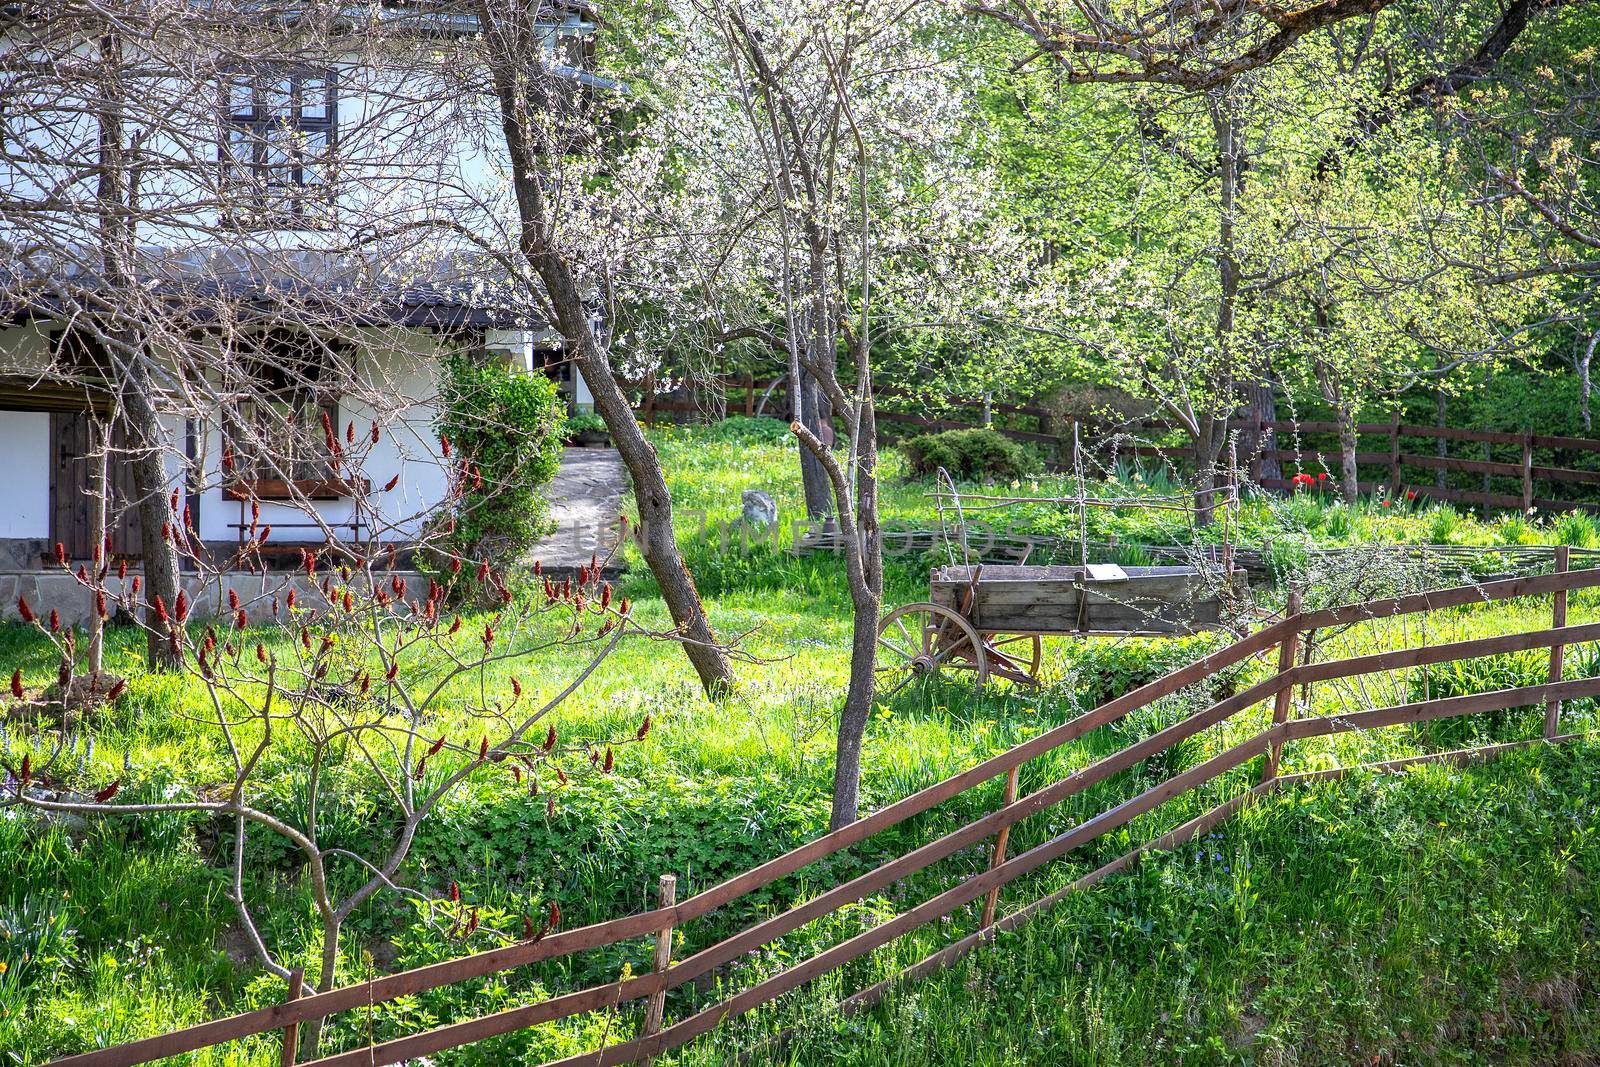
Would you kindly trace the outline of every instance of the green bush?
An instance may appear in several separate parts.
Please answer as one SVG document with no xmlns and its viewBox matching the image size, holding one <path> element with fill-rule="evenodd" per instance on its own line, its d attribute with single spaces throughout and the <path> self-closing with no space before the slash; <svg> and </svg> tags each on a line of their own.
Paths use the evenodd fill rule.
<svg viewBox="0 0 1600 1067">
<path fill-rule="evenodd" d="M 958 479 L 973 481 L 1007 481 L 1025 476 L 1037 470 L 1037 463 L 1016 443 L 993 429 L 976 428 L 921 435 L 906 441 L 903 447 L 912 477 L 932 476 L 941 466 Z"/>
<path fill-rule="evenodd" d="M 567 417 L 565 421 L 564 439 L 570 440 L 583 433 L 592 432 L 607 433 L 609 429 L 603 418 L 595 412 L 585 411 Z"/>
<path fill-rule="evenodd" d="M 481 487 L 475 479 L 453 511 L 454 526 L 443 547 L 467 559 L 516 560 L 548 529 L 548 504 L 539 490 L 553 478 L 559 467 L 566 419 L 554 382 L 542 374 L 513 374 L 506 366 L 463 353 L 447 357 L 437 429 L 453 443 L 458 455 L 474 464 L 481 473 Z"/>
<path fill-rule="evenodd" d="M 697 429 L 697 435 L 706 440 L 744 442 L 767 445 L 788 445 L 796 443 L 788 423 L 778 418 L 746 416 L 739 415 L 726 418 L 707 427 Z"/>
</svg>

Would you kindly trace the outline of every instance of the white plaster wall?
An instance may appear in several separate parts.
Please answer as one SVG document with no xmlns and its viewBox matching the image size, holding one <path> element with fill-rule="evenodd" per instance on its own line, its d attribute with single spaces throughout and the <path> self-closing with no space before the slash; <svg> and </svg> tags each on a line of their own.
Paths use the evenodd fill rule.
<svg viewBox="0 0 1600 1067">
<path fill-rule="evenodd" d="M 414 537 L 445 495 L 448 480 L 433 426 L 437 407 L 436 346 L 432 335 L 418 330 L 407 337 L 405 349 L 395 346 L 392 333 L 362 352 L 359 367 L 374 393 L 390 398 L 379 418 L 381 438 L 368 452 L 360 473 L 371 483 L 377 515 L 376 535 L 380 541 L 405 541 Z M 207 541 L 236 541 L 239 522 L 249 523 L 248 506 L 225 498 L 221 486 L 222 431 L 219 421 L 211 420 L 205 428 L 201 459 L 203 484 L 200 509 L 200 536 Z M 314 521 L 294 503 L 262 501 L 260 522 L 275 526 L 271 541 L 321 541 L 322 533 L 316 528 L 289 526 Z M 347 397 L 339 402 L 340 427 L 353 420 L 359 440 L 368 432 L 376 414 L 371 406 Z M 349 522 L 355 507 L 349 499 L 315 501 L 316 513 L 329 523 Z M 383 494 L 382 487 L 397 473 L 401 478 L 393 490 Z M 339 539 L 354 539 L 354 531 L 347 528 L 334 530 Z"/>
<path fill-rule="evenodd" d="M 49 459 L 49 414 L 41 412 L 0 411 L 0 457 L 3 461 L 3 471 L 0 475 L 0 538 L 47 538 L 50 532 L 49 509 L 50 464 Z"/>
</svg>

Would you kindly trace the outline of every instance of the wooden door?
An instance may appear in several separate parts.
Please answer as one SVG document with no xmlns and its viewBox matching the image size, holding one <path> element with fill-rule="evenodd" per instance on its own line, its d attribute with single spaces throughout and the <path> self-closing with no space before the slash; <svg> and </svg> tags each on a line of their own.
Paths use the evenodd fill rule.
<svg viewBox="0 0 1600 1067">
<path fill-rule="evenodd" d="M 70 560 L 87 560 L 93 557 L 93 536 L 91 528 L 91 506 L 95 480 L 90 459 L 92 427 L 89 415 L 79 412 L 54 412 L 50 419 L 52 471 L 51 476 L 51 541 L 63 544 Z M 113 556 L 129 558 L 141 557 L 141 534 L 131 469 L 115 449 L 124 439 L 120 430 L 114 433 L 109 473 L 110 489 L 106 507 L 107 528 L 111 531 Z"/>
</svg>

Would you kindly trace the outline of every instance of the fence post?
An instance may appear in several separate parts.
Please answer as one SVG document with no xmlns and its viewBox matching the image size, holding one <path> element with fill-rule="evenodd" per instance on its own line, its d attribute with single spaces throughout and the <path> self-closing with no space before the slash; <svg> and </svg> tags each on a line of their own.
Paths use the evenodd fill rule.
<svg viewBox="0 0 1600 1067">
<path fill-rule="evenodd" d="M 299 1035 L 299 1022 L 290 1022 L 284 1026 L 281 1056 L 281 1067 L 294 1067 L 296 1060 Z M 304 972 L 302 968 L 295 968 L 290 973 L 288 980 L 288 988 L 285 1003 L 292 1003 L 302 996 Z"/>
<path fill-rule="evenodd" d="M 744 384 L 745 394 L 744 414 L 748 417 L 753 416 L 755 412 L 756 388 L 755 377 L 753 371 L 746 375 Z"/>
<path fill-rule="evenodd" d="M 1395 497 L 1400 491 L 1401 470 L 1400 455 L 1400 440 L 1401 412 L 1397 409 L 1393 414 L 1390 428 L 1389 485 L 1391 498 Z"/>
<path fill-rule="evenodd" d="M 1533 436 L 1532 432 L 1525 432 L 1522 438 L 1521 469 L 1522 495 L 1522 508 L 1525 513 L 1533 506 L 1533 485 L 1532 472 L 1533 450 Z"/>
<path fill-rule="evenodd" d="M 1299 646 L 1299 631 L 1296 627 L 1286 634 L 1280 646 L 1278 673 L 1281 676 L 1293 668 Z M 1286 722 L 1293 695 L 1292 686 L 1284 685 L 1276 693 L 1274 703 L 1273 722 L 1275 726 Z M 1270 746 L 1263 769 L 1262 782 L 1269 781 L 1277 775 L 1282 749 L 1282 741 L 1274 741 Z M 1289 592 L 1285 615 L 1287 619 L 1294 619 L 1301 611 L 1302 593 L 1299 586 L 1292 586 Z"/>
<path fill-rule="evenodd" d="M 983 907 L 980 928 L 986 929 L 993 924 L 1000 890 L 1000 886 L 996 885 L 989 891 Z M 991 870 L 1003 863 L 1005 858 L 1010 826 L 1002 826 L 997 833 L 990 865 Z M 1013 767 L 1008 774 L 1004 791 L 1003 807 L 1008 807 L 1016 801 L 1017 793 L 1019 767 Z"/>
<path fill-rule="evenodd" d="M 671 963 L 673 924 L 669 919 L 667 924 L 657 932 L 654 959 L 654 973 L 665 974 Z M 663 1019 L 666 993 L 664 989 L 651 995 L 648 1007 L 642 1036 L 648 1038 L 659 1032 Z M 675 905 L 676 876 L 672 874 L 664 874 L 659 878 L 658 901 L 661 908 L 669 908 Z"/>
<path fill-rule="evenodd" d="M 1553 593 L 1552 625 L 1555 629 L 1567 625 L 1567 607 L 1568 593 L 1564 588 Z M 1544 737 L 1551 740 L 1558 735 L 1561 701 L 1554 700 L 1547 703 L 1544 726 Z M 1550 654 L 1549 681 L 1555 683 L 1562 681 L 1563 669 L 1564 644 L 1551 645 Z M 1555 550 L 1555 572 L 1564 573 L 1568 570 L 1570 553 L 1568 546 L 1558 546 Z"/>
</svg>

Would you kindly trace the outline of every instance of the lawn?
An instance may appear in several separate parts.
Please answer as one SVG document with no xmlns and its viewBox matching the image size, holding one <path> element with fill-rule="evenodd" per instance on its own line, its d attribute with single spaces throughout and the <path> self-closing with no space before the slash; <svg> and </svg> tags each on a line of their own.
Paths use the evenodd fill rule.
<svg viewBox="0 0 1600 1067">
<path fill-rule="evenodd" d="M 685 1049 L 676 1062 L 720 1064 L 745 1051 L 759 1062 L 894 1064 L 1228 1062 L 1584 1062 L 1599 1047 L 1600 745 L 1584 741 L 1557 750 L 1531 749 L 1493 765 L 1294 789 L 1257 806 L 1202 841 L 1075 898 L 950 971 L 850 1020 L 830 1010 L 841 996 L 902 967 L 976 922 L 972 908 Z M 436 898 L 454 881 L 494 927 L 554 899 L 571 926 L 647 907 L 659 873 L 676 872 L 682 898 L 825 829 L 834 719 L 844 686 L 849 632 L 841 569 L 834 557 L 720 549 L 689 514 L 682 535 L 719 632 L 744 636 L 737 692 L 708 702 L 676 649 L 632 636 L 558 714 L 563 738 L 629 735 L 646 714 L 656 724 L 645 742 L 620 748 L 613 774 L 573 774 L 554 809 L 497 779 L 474 786 L 425 823 L 406 880 Z M 24 1064 L 282 999 L 283 983 L 251 964 L 227 900 L 226 829 L 196 817 L 142 816 L 108 824 L 41 826 L 0 808 L 0 1051 Z M 1046 641 L 1043 689 L 912 691 L 877 710 L 865 744 L 863 804 L 876 808 L 1046 729 L 1216 646 L 1215 637 L 1168 641 Z M 76 754 L 73 775 L 88 786 L 122 774 L 129 797 L 195 792 L 226 775 L 225 749 L 186 715 L 201 695 L 188 683 L 140 674 L 131 634 L 112 638 L 111 665 L 133 675 L 128 695 Z M 1447 539 L 1474 544 L 1586 543 L 1594 528 L 1567 518 L 1480 520 L 1374 501 L 1348 509 L 1306 500 L 1246 502 L 1240 538 L 1312 546 Z M 680 510 L 732 522 L 747 487 L 771 491 L 785 520 L 798 512 L 793 449 L 769 426 L 661 430 L 654 436 Z M 329 1040 L 346 1048 L 648 967 L 649 945 L 635 944 L 338 1018 Z M 765 912 L 960 824 L 998 800 L 998 786 L 939 809 L 680 933 L 679 957 Z M 492 933 L 447 936 L 423 920 L 423 907 L 389 895 L 356 913 L 346 933 L 345 982 L 497 944 Z M 1409 727 L 1298 743 L 1285 760 L 1290 771 L 1537 734 L 1539 711 L 1525 709 L 1458 726 Z M 717 978 L 740 987 L 897 910 L 987 862 L 976 848 L 846 912 L 807 926 Z M 1547 599 L 1447 613 L 1425 635 L 1395 623 L 1362 625 L 1328 639 L 1323 656 L 1549 625 Z M 1235 791 L 1257 768 L 1252 764 L 1007 890 L 1001 909 L 1031 900 Z M 507 1036 L 436 1063 L 534 1063 L 628 1037 L 640 1022 L 627 1008 Z M 316 922 L 288 851 L 264 849 L 247 873 L 248 891 L 267 901 L 264 933 L 302 963 L 315 956 Z M 1319 687 L 1317 711 L 1433 693 L 1541 681 L 1537 657 L 1499 657 L 1469 675 L 1395 673 L 1360 693 Z M 1025 768 L 1024 792 L 1171 722 L 1215 692 L 1183 692 Z M 1018 828 L 1015 853 L 1154 781 L 1135 769 Z M 899 481 L 900 457 L 887 454 L 886 517 L 914 524 L 931 518 L 927 486 Z M 55 671 L 38 639 L 16 626 L 0 633 L 0 660 L 42 685 Z M 1193 765 L 1259 728 L 1264 708 L 1183 745 L 1163 773 Z M 1097 536 L 1166 545 L 1191 533 L 1141 516 L 1097 515 Z M 582 657 L 563 651 L 513 668 L 534 694 L 559 691 Z M 359 848 L 370 813 L 354 776 L 327 813 Z M 927 559 L 907 556 L 890 567 L 890 600 L 921 598 Z M 192 1059 L 197 1063 L 276 1063 L 275 1043 L 263 1039 Z M 664 624 L 665 612 L 636 568 L 623 582 L 645 624 Z M 1060 509 L 1036 509 L 1015 519 L 1020 530 L 1060 532 Z M 1154 472 L 1125 472 L 1121 492 L 1162 494 L 1167 488 Z M 1391 564 L 1377 578 L 1401 589 L 1438 577 Z M 267 791 L 300 773 L 290 745 L 271 767 Z M 717 995 L 709 987 L 669 997 L 669 1019 Z M 1600 619 L 1600 596 L 1576 595 L 1571 622 Z M 1594 706 L 1569 707 L 1566 728 L 1593 729 Z M 1600 672 L 1593 649 L 1575 649 L 1573 671 Z M 1018 484 L 1027 494 L 1060 492 L 1059 481 Z M 14 725 L 3 743 L 10 760 L 26 742 Z M 1271 666 L 1246 663 L 1236 685 Z"/>
</svg>

